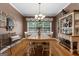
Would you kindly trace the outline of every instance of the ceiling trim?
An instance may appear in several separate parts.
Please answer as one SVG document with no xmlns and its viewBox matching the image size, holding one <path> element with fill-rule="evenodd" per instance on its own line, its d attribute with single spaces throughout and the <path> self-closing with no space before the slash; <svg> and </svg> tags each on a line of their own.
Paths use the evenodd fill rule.
<svg viewBox="0 0 79 59">
<path fill-rule="evenodd" d="M 69 3 L 62 8 L 63 9 L 64 9 L 72 3 Z M 54 16 L 56 16 L 63 10 L 59 10 L 59 12 Z"/>
<path fill-rule="evenodd" d="M 8 3 L 16 10 L 23 16 L 23 15 L 20 10 L 15 7 L 12 3 Z"/>
</svg>

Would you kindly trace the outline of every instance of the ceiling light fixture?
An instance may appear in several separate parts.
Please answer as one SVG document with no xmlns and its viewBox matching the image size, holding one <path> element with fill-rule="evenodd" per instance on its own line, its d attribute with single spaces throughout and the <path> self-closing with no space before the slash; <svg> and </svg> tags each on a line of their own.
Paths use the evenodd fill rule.
<svg viewBox="0 0 79 59">
<path fill-rule="evenodd" d="M 37 15 L 35 15 L 35 19 L 36 19 L 40 20 L 45 18 L 45 15 L 41 14 L 40 7 L 41 3 L 38 3 L 39 7 L 39 11 Z"/>
</svg>

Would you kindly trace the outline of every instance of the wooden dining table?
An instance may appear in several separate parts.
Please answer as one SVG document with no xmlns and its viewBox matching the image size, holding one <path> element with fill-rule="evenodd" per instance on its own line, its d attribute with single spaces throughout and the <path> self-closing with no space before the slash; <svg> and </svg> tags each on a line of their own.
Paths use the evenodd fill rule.
<svg viewBox="0 0 79 59">
<path fill-rule="evenodd" d="M 49 52 L 49 57 L 51 55 L 51 51 L 52 43 L 53 40 L 55 40 L 57 39 L 49 36 L 46 36 L 46 37 L 42 35 L 43 36 L 37 37 L 39 36 L 35 36 L 33 37 L 29 35 L 28 37 L 22 39 L 26 39 L 26 41 L 28 44 L 28 48 L 32 47 L 31 46 L 31 43 L 35 42 L 33 43 L 40 43 L 38 44 L 45 43 L 49 43 L 49 50 L 48 48 Z M 30 49 L 28 49 L 28 56 L 30 53 Z"/>
</svg>

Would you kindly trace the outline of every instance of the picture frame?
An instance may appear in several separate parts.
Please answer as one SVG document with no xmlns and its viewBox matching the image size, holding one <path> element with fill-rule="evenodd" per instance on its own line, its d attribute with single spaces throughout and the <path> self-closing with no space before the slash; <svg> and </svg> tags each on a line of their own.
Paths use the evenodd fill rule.
<svg viewBox="0 0 79 59">
<path fill-rule="evenodd" d="M 0 10 L 0 20 L 2 20 L 2 16 L 1 18 L 2 14 Z"/>
<path fill-rule="evenodd" d="M 6 28 L 6 13 L 5 13 L 2 11 L 0 11 L 0 28 Z"/>
<path fill-rule="evenodd" d="M 11 17 L 13 16 L 7 15 L 6 20 L 6 30 L 8 31 L 12 31 L 14 29 L 15 23 L 13 19 L 15 18 Z"/>
<path fill-rule="evenodd" d="M 2 20 L 5 21 L 6 21 L 6 13 L 2 12 Z"/>
</svg>

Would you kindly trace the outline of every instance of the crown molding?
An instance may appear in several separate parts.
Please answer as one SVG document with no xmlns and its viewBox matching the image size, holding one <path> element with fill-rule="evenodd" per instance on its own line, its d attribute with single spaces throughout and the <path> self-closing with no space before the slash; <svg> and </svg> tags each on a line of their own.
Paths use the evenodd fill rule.
<svg viewBox="0 0 79 59">
<path fill-rule="evenodd" d="M 12 3 L 8 3 L 16 10 L 23 16 L 24 16 L 20 10 L 15 7 Z"/>
<path fill-rule="evenodd" d="M 72 3 L 69 3 L 66 5 L 60 10 L 58 12 L 56 15 L 57 16 L 62 10 L 63 9 L 64 9 L 70 5 Z"/>
</svg>

